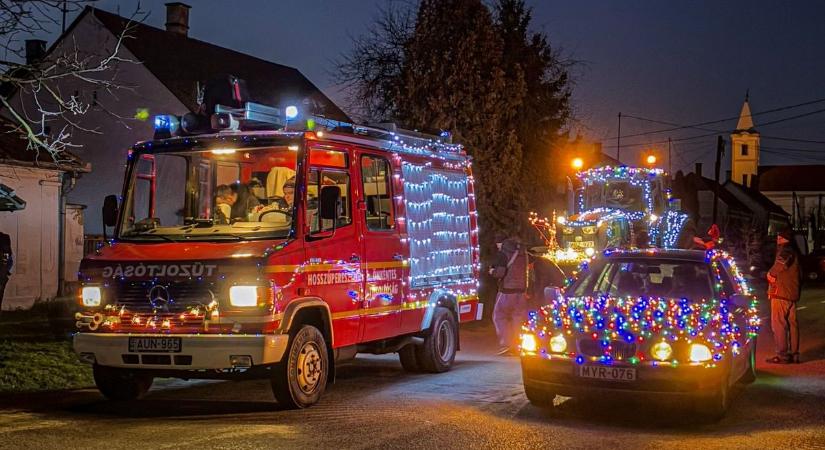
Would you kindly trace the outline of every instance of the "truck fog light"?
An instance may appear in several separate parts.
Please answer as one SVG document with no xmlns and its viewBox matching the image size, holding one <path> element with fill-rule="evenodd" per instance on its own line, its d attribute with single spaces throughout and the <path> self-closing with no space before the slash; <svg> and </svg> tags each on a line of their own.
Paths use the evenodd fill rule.
<svg viewBox="0 0 825 450">
<path fill-rule="evenodd" d="M 252 357 L 248 355 L 230 355 L 230 363 L 231 367 L 236 368 L 248 368 L 252 366 Z"/>
<path fill-rule="evenodd" d="M 96 358 L 94 353 L 88 352 L 81 352 L 78 356 L 79 360 L 83 363 L 88 364 L 93 364 L 96 362 Z"/>
<path fill-rule="evenodd" d="M 712 354 L 710 350 L 706 345 L 700 344 L 692 344 L 690 348 L 690 360 L 693 362 L 700 362 L 707 361 L 712 359 Z"/>
<path fill-rule="evenodd" d="M 81 301 L 83 306 L 90 307 L 96 307 L 101 305 L 102 296 L 100 288 L 96 286 L 84 286 L 81 291 Z"/>
<path fill-rule="evenodd" d="M 555 336 L 550 339 L 550 347 L 551 351 L 558 353 L 564 352 L 567 348 L 567 344 L 566 340 L 563 335 L 560 334 Z"/>
<path fill-rule="evenodd" d="M 229 291 L 230 305 L 237 307 L 250 307 L 258 305 L 258 286 L 239 285 L 237 286 L 232 286 Z"/>
<path fill-rule="evenodd" d="M 595 254 L 595 249 L 591 247 L 586 247 L 588 248 L 585 248 L 584 252 L 586 256 L 591 257 Z"/>
<path fill-rule="evenodd" d="M 665 361 L 671 358 L 672 353 L 672 349 L 671 345 L 666 342 L 662 341 L 652 346 L 651 351 L 651 355 L 656 359 L 660 361 Z"/>
<path fill-rule="evenodd" d="M 538 347 L 538 343 L 535 335 L 527 333 L 529 334 L 522 334 L 521 339 L 521 348 L 523 351 L 532 353 L 536 352 Z"/>
</svg>

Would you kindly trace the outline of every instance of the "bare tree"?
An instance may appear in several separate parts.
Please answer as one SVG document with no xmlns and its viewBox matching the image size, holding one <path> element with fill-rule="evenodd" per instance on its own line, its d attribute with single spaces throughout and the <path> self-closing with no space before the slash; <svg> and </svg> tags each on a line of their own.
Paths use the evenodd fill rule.
<svg viewBox="0 0 825 450">
<path fill-rule="evenodd" d="M 82 126 L 80 120 L 96 102 L 95 98 L 85 99 L 75 90 L 60 89 L 64 82 L 70 80 L 86 85 L 95 91 L 107 92 L 114 95 L 116 90 L 133 88 L 117 81 L 117 64 L 136 62 L 122 57 L 123 41 L 128 38 L 135 22 L 146 18 L 138 6 L 117 37 L 115 45 L 102 53 L 97 49 L 80 49 L 75 41 L 65 43 L 60 49 L 37 61 L 27 60 L 21 37 L 49 33 L 51 29 L 61 27 L 61 17 L 78 11 L 91 2 L 87 0 L 0 0 L 0 50 L 3 54 L 0 64 L 0 105 L 10 131 L 25 136 L 30 151 L 47 152 L 58 165 L 72 158 L 67 151 L 80 145 L 73 139 L 77 132 L 100 133 L 96 129 Z M 28 108 L 22 102 L 13 104 L 10 100 L 15 93 L 30 101 L 33 106 Z M 51 130 L 51 124 L 57 125 L 58 130 Z M 122 117 L 115 117 L 125 124 Z"/>
</svg>

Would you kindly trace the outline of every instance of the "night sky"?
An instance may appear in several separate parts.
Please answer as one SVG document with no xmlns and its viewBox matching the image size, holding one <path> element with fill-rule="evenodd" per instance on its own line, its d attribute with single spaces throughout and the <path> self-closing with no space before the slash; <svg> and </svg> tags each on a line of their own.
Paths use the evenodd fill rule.
<svg viewBox="0 0 825 450">
<path fill-rule="evenodd" d="M 545 32 L 567 57 L 576 61 L 574 99 L 576 119 L 570 127 L 593 140 L 602 140 L 606 152 L 615 155 L 618 113 L 683 125 L 714 121 L 737 116 L 748 88 L 753 113 L 825 98 L 825 1 L 693 1 L 689 2 L 580 0 L 574 2 L 533 0 L 527 3 L 534 8 L 534 29 Z M 335 83 L 334 60 L 350 47 L 350 36 L 361 34 L 377 14 L 377 6 L 386 4 L 385 0 L 190 0 L 190 36 L 297 68 L 335 99 L 341 98 Z M 759 124 L 824 109 L 825 101 L 804 107 L 753 117 L 763 137 L 762 164 L 786 164 L 825 163 L 825 112 L 763 127 Z M 635 164 L 640 151 L 652 148 L 666 151 L 668 137 L 675 139 L 673 169 L 692 169 L 694 161 L 704 161 L 710 174 L 716 136 L 691 139 L 720 129 L 725 136 L 736 125 L 733 120 L 704 126 L 707 130 L 686 129 L 623 139 L 622 161 Z M 625 117 L 622 122 L 622 136 L 674 127 Z M 165 0 L 142 0 L 142 9 L 152 12 L 145 22 L 162 28 L 165 21 Z M 129 15 L 138 3 L 133 0 L 104 0 L 97 3 L 100 8 Z M 767 139 L 768 136 L 819 142 Z"/>
</svg>

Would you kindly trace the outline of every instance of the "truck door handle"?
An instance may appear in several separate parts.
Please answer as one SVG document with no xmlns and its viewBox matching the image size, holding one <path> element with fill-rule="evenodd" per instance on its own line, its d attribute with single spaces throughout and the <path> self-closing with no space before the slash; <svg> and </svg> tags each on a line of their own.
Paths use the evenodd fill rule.
<svg viewBox="0 0 825 450">
<path fill-rule="evenodd" d="M 360 262 L 360 256 L 356 254 L 352 254 L 350 258 L 350 262 Z"/>
<path fill-rule="evenodd" d="M 393 256 L 393 259 L 398 261 L 402 261 L 404 256 L 399 253 L 395 253 Z"/>
</svg>

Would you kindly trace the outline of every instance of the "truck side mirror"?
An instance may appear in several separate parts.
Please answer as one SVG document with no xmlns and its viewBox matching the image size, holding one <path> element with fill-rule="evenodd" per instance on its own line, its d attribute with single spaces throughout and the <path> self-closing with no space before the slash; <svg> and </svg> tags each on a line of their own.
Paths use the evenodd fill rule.
<svg viewBox="0 0 825 450">
<path fill-rule="evenodd" d="M 109 195 L 105 197 L 102 210 L 103 224 L 107 227 L 112 227 L 117 224 L 118 206 L 117 195 Z"/>
<path fill-rule="evenodd" d="M 340 187 L 336 186 L 323 186 L 320 191 L 319 206 L 319 212 L 321 220 L 332 220 L 334 225 L 338 218 L 341 193 Z"/>
</svg>

